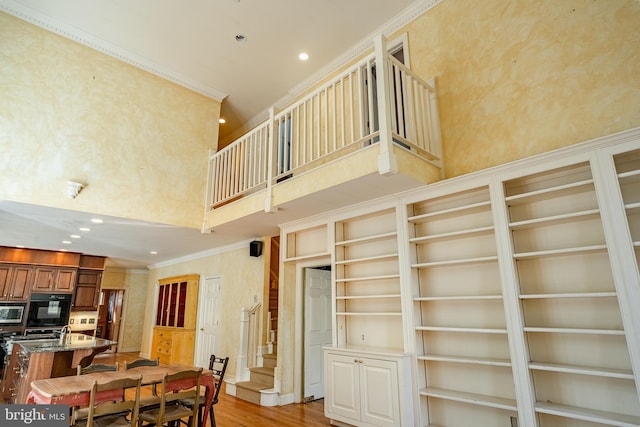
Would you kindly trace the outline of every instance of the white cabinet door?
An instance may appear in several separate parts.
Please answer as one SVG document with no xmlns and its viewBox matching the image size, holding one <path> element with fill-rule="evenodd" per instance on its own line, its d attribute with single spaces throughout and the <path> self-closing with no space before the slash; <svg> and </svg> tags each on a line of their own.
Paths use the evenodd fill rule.
<svg viewBox="0 0 640 427">
<path fill-rule="evenodd" d="M 361 397 L 361 420 L 367 423 L 378 426 L 399 426 L 400 414 L 398 388 L 398 377 L 397 364 L 393 361 L 359 358 Z"/>
<path fill-rule="evenodd" d="M 400 426 L 401 422 L 398 363 L 394 360 L 389 360 L 367 357 L 357 353 L 349 354 L 339 354 L 326 352 L 325 403 L 325 415 L 329 418 L 360 426 L 377 426 L 381 427 Z"/>
<path fill-rule="evenodd" d="M 355 420 L 360 420 L 360 372 L 356 357 L 327 353 L 325 388 L 325 414 L 330 418 L 337 416 L 345 417 Z"/>
</svg>

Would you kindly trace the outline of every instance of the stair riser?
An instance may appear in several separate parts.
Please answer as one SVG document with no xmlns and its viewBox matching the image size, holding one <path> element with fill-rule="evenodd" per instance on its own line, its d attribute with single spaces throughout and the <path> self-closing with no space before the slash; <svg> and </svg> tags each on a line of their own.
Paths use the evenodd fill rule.
<svg viewBox="0 0 640 427">
<path fill-rule="evenodd" d="M 243 400 L 251 402 L 255 404 L 260 405 L 261 397 L 259 391 L 255 391 L 242 388 L 238 387 L 236 391 L 236 397 Z"/>
<path fill-rule="evenodd" d="M 274 368 L 276 367 L 277 359 L 273 357 L 269 357 L 263 356 L 263 367 L 268 368 Z"/>
<path fill-rule="evenodd" d="M 257 384 L 264 385 L 268 387 L 273 387 L 274 382 L 274 378 L 272 373 L 271 375 L 252 371 L 250 374 L 250 382 Z"/>
</svg>

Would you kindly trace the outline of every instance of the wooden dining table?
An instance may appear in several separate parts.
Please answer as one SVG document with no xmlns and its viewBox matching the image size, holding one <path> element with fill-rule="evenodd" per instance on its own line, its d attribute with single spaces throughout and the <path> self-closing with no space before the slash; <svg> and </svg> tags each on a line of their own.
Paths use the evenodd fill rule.
<svg viewBox="0 0 640 427">
<path fill-rule="evenodd" d="M 192 366 L 176 365 L 161 365 L 159 366 L 144 366 L 129 370 L 97 372 L 81 375 L 52 378 L 35 380 L 31 382 L 31 390 L 27 397 L 27 404 L 66 404 L 72 407 L 87 407 L 89 403 L 91 389 L 96 379 L 100 384 L 123 378 L 136 378 L 142 375 L 142 385 L 151 385 L 161 383 L 164 375 L 191 369 L 201 369 Z M 215 379 L 211 370 L 203 369 L 201 377 L 201 386 L 206 387 L 205 406 L 202 415 L 201 426 L 206 427 L 215 392 Z"/>
</svg>

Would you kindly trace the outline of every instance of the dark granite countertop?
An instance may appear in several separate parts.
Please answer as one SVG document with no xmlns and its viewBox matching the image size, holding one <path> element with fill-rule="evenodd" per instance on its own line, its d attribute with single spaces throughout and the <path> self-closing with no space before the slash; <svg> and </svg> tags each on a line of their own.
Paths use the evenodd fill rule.
<svg viewBox="0 0 640 427">
<path fill-rule="evenodd" d="M 79 333 L 71 333 L 62 344 L 59 339 L 43 339 L 29 340 L 17 342 L 25 351 L 30 353 L 49 352 L 71 351 L 87 349 L 104 347 L 117 344 L 117 342 L 91 336 Z"/>
</svg>

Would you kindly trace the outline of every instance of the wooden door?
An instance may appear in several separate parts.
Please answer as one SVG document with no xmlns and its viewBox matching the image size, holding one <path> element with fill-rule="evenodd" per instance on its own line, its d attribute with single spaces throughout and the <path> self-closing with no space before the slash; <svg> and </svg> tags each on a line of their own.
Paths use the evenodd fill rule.
<svg viewBox="0 0 640 427">
<path fill-rule="evenodd" d="M 56 271 L 56 267 L 37 267 L 35 271 L 34 281 L 32 290 L 37 292 L 50 291 L 52 286 L 52 282 Z"/>
<path fill-rule="evenodd" d="M 99 296 L 102 273 L 98 271 L 84 270 L 80 270 L 78 274 L 73 305 L 73 310 L 84 311 L 93 311 L 97 309 Z"/>
<path fill-rule="evenodd" d="M 0 299 L 8 298 L 9 294 L 9 290 L 13 267 L 12 266 L 0 265 Z"/>
<path fill-rule="evenodd" d="M 110 297 L 109 310 L 110 314 L 108 323 L 107 327 L 109 331 L 109 339 L 114 341 L 118 341 L 120 334 L 120 329 L 124 294 L 124 290 L 110 290 Z"/>
<path fill-rule="evenodd" d="M 25 301 L 29 299 L 31 291 L 31 282 L 33 279 L 34 270 L 32 266 L 23 265 L 13 266 L 13 271 L 9 293 L 9 299 L 15 301 Z"/>
<path fill-rule="evenodd" d="M 63 292 L 72 292 L 74 288 L 75 284 L 76 275 L 77 273 L 76 269 L 64 268 L 58 268 L 55 273 L 54 280 L 53 290 Z"/>
</svg>

